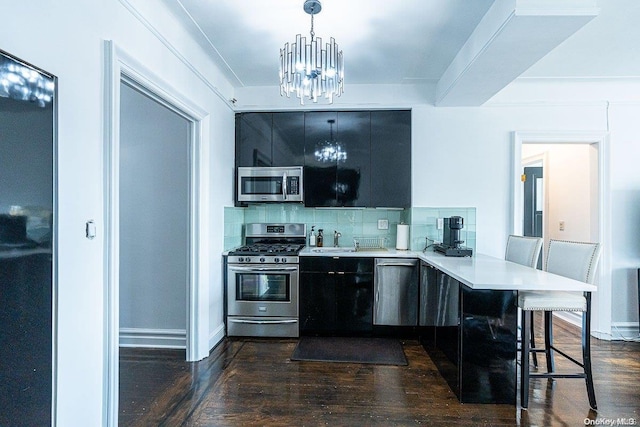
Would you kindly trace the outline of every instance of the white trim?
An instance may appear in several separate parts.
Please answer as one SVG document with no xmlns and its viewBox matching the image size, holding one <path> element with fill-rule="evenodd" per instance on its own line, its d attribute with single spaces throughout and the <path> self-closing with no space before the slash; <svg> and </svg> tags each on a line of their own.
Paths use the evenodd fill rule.
<svg viewBox="0 0 640 427">
<path fill-rule="evenodd" d="M 209 337 L 209 348 L 211 349 L 217 345 L 225 336 L 226 325 L 223 322 L 216 330 L 212 331 L 212 332 Z"/>
<path fill-rule="evenodd" d="M 522 224 L 520 220 L 523 214 L 522 209 L 523 193 L 520 184 L 522 148 L 523 143 L 551 144 L 556 143 L 566 144 L 573 143 L 583 144 L 587 143 L 595 145 L 598 150 L 598 214 L 599 218 L 598 231 L 598 240 L 603 249 L 599 267 L 595 282 L 598 286 L 598 292 L 593 294 L 592 315 L 592 335 L 611 336 L 611 252 L 611 215 L 609 171 L 609 136 L 607 132 L 601 131 L 586 132 L 582 131 L 571 132 L 561 131 L 531 132 L 514 131 L 512 135 L 512 184 L 511 229 L 513 234 L 522 234 Z"/>
<path fill-rule="evenodd" d="M 582 327 L 582 312 L 558 311 L 554 311 L 553 315 L 581 329 Z"/>
<path fill-rule="evenodd" d="M 183 98 L 179 92 L 113 43 L 107 40 L 104 45 L 105 53 L 105 135 L 103 168 L 104 180 L 104 190 L 105 244 L 104 248 L 105 282 L 105 353 L 104 426 L 117 426 L 118 412 L 119 350 L 119 267 L 118 204 L 119 172 L 118 168 L 119 142 L 120 83 L 124 81 L 136 83 L 156 100 L 191 122 L 190 211 L 189 287 L 187 301 L 186 357 L 189 362 L 208 357 L 208 325 L 209 313 L 207 284 L 203 279 L 207 276 L 202 263 L 197 262 L 207 252 L 208 242 L 198 237 L 203 233 L 207 235 L 207 221 L 201 220 L 208 218 L 208 174 L 205 162 L 208 156 L 202 141 L 204 135 L 208 134 L 209 118 L 207 112 Z"/>
<path fill-rule="evenodd" d="M 187 337 L 187 331 L 183 329 L 159 329 L 137 328 L 120 328 L 119 337 L 119 347 L 142 348 L 163 348 L 186 349 Z"/>
</svg>

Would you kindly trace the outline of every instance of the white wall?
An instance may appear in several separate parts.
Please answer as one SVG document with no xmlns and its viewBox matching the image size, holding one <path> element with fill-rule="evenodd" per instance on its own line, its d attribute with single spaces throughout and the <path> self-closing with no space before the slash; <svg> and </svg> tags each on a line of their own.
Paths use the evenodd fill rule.
<svg viewBox="0 0 640 427">
<path fill-rule="evenodd" d="M 547 100 L 531 103 L 525 94 L 515 91 L 521 96 L 501 97 L 500 101 L 473 108 L 436 108 L 429 106 L 418 106 L 413 109 L 413 205 L 418 206 L 473 206 L 477 208 L 477 251 L 499 257 L 503 255 L 507 235 L 511 232 L 511 167 L 512 149 L 511 132 L 516 131 L 610 131 L 609 174 L 611 189 L 611 206 L 607 206 L 611 214 L 611 240 L 603 250 L 611 255 L 610 270 L 604 272 L 605 280 L 610 282 L 602 287 L 595 300 L 606 297 L 603 293 L 610 293 L 612 301 L 609 311 L 597 314 L 607 317 L 596 323 L 594 330 L 602 336 L 621 337 L 616 330 L 626 327 L 632 327 L 628 334 L 637 333 L 637 288 L 636 269 L 640 264 L 640 220 L 640 177 L 637 171 L 637 160 L 640 156 L 640 125 L 637 119 L 640 115 L 640 104 L 625 101 L 618 103 L 599 100 L 568 102 L 564 99 L 554 99 L 551 91 Z M 531 92 L 538 98 L 545 86 L 541 85 L 540 90 Z M 583 96 L 586 89 L 577 87 L 578 95 Z M 629 87 L 638 95 L 637 85 Z M 608 326 L 610 320 L 616 329 L 612 331 Z"/>
<path fill-rule="evenodd" d="M 223 205 L 232 205 L 232 177 L 234 129 L 233 113 L 225 100 L 232 98 L 233 92 L 229 84 L 197 44 L 186 37 L 186 33 L 166 10 L 161 2 L 134 1 L 135 7 L 143 9 L 146 18 L 140 20 L 127 1 L 107 0 L 94 1 L 68 0 L 63 2 L 4 2 L 2 12 L 6 18 L 0 28 L 1 48 L 56 75 L 59 79 L 58 178 L 59 222 L 57 320 L 57 425 L 62 426 L 101 426 L 104 418 L 103 408 L 105 341 L 105 290 L 103 263 L 103 184 L 104 74 L 103 41 L 110 39 L 193 102 L 209 113 L 209 134 L 204 135 L 209 175 L 206 190 L 211 188 L 209 221 L 206 225 L 207 250 L 216 257 L 207 269 L 210 285 L 210 331 L 222 328 L 222 277 L 219 256 L 223 249 L 223 235 L 218 231 L 223 221 Z M 87 219 L 95 219 L 99 235 L 91 241 L 83 237 Z"/>
<path fill-rule="evenodd" d="M 477 251 L 499 257 L 503 256 L 507 236 L 511 231 L 511 185 L 513 173 L 511 169 L 512 155 L 512 132 L 517 130 L 538 131 L 601 130 L 606 127 L 605 107 L 601 106 L 573 106 L 551 105 L 542 106 L 510 105 L 461 108 L 440 108 L 421 106 L 413 109 L 413 206 L 441 206 L 476 206 Z"/>
<path fill-rule="evenodd" d="M 189 280 L 190 205 L 189 201 L 190 179 L 190 122 L 186 119 L 128 85 L 121 83 L 120 102 L 120 202 L 119 312 L 120 318 L 121 344 L 155 346 L 184 346 L 186 337 L 187 295 Z M 127 334 L 143 334 L 147 339 L 123 340 Z M 160 339 L 167 330 L 175 334 L 176 341 Z"/>
</svg>

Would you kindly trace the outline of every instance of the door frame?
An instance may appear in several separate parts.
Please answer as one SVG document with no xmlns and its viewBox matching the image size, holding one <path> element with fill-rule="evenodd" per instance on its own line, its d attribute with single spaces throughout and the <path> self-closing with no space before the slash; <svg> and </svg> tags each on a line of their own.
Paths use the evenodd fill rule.
<svg viewBox="0 0 640 427">
<path fill-rule="evenodd" d="M 598 240 L 602 247 L 602 253 L 595 283 L 598 285 L 598 291 L 593 294 L 592 335 L 600 339 L 611 339 L 611 303 L 612 299 L 611 278 L 611 219 L 609 155 L 609 134 L 605 131 L 540 131 L 536 132 L 522 131 L 513 131 L 512 136 L 512 180 L 511 229 L 513 234 L 522 234 L 523 194 L 520 178 L 522 169 L 522 144 L 590 144 L 596 146 L 598 158 Z"/>
<path fill-rule="evenodd" d="M 205 250 L 204 242 L 199 237 L 206 225 L 208 201 L 202 137 L 208 134 L 209 119 L 206 111 L 182 97 L 177 89 L 156 75 L 110 40 L 104 42 L 105 90 L 104 110 L 105 118 L 103 164 L 105 236 L 104 243 L 104 258 L 105 308 L 104 399 L 103 417 L 107 426 L 118 426 L 119 376 L 119 171 L 120 85 L 122 81 L 135 84 L 160 103 L 190 121 L 190 160 L 189 277 L 187 300 L 186 356 L 187 361 L 201 360 L 209 355 L 208 324 L 209 315 L 208 292 L 202 265 L 199 261 Z"/>
</svg>

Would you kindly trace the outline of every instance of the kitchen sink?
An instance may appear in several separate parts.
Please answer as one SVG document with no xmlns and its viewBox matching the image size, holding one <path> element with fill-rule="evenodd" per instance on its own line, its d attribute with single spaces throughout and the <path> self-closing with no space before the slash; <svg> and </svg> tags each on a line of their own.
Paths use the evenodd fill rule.
<svg viewBox="0 0 640 427">
<path fill-rule="evenodd" d="M 317 248 L 312 248 L 309 250 L 313 253 L 328 253 L 349 252 L 355 252 L 355 248 L 353 247 L 315 247 Z"/>
</svg>

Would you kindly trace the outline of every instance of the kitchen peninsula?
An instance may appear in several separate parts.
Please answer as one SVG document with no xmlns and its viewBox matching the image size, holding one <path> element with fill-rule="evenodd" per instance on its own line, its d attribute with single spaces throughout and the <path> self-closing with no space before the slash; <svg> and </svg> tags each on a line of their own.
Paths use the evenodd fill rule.
<svg viewBox="0 0 640 427">
<path fill-rule="evenodd" d="M 595 292 L 596 286 L 481 254 L 470 257 L 449 257 L 429 251 L 400 251 L 393 249 L 374 251 L 356 251 L 352 248 L 306 248 L 299 253 L 300 257 L 331 257 L 336 259 L 353 257 L 398 258 L 415 258 L 421 260 L 421 295 L 418 310 L 428 312 L 418 327 L 421 341 L 458 398 L 462 403 L 495 403 L 516 404 L 517 378 L 516 374 L 517 332 L 517 310 L 514 302 L 518 291 L 560 291 Z"/>
</svg>

